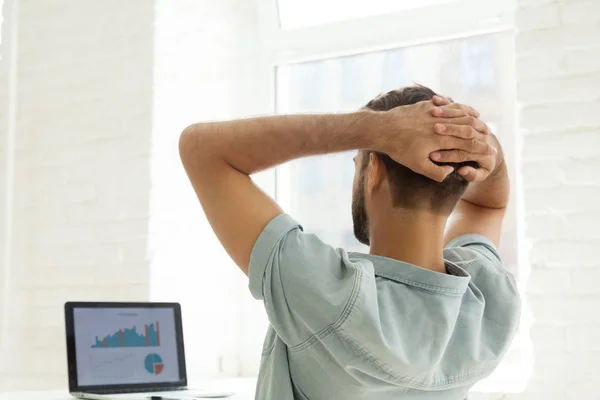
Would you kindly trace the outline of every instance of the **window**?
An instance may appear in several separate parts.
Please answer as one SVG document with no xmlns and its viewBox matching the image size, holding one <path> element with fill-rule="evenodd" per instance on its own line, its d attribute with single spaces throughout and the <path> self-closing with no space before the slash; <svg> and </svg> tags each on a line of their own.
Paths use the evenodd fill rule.
<svg viewBox="0 0 600 400">
<path fill-rule="evenodd" d="M 515 132 L 514 53 L 513 30 L 502 30 L 500 32 L 422 44 L 296 63 L 283 63 L 276 68 L 276 112 L 283 113 L 335 112 L 356 110 L 377 94 L 415 83 L 421 83 L 458 101 L 475 106 L 482 113 L 482 117 L 499 137 L 505 150 L 508 165 L 516 166 L 517 145 Z M 352 153 L 312 157 L 293 161 L 277 169 L 277 198 L 281 205 L 304 225 L 305 229 L 320 236 L 326 242 L 349 251 L 368 251 L 367 247 L 361 244 L 354 238 L 351 214 L 351 196 L 353 173 Z M 487 392 L 517 392 L 523 389 L 531 368 L 530 347 L 525 323 L 522 332 L 518 335 L 503 362 L 491 377 L 478 383 L 473 390 Z M 520 230 L 518 219 L 518 177 L 514 166 L 509 171 L 513 184 L 512 197 L 503 228 L 500 251 L 506 266 L 517 278 L 525 272 L 518 249 Z"/>
<path fill-rule="evenodd" d="M 330 112 L 357 110 L 377 94 L 415 83 L 420 83 L 431 87 L 439 93 L 453 97 L 455 100 L 476 106 L 499 137 L 509 156 L 515 154 L 514 101 L 512 89 L 504 83 L 513 81 L 513 35 L 511 31 L 492 34 L 327 59 L 279 66 L 276 75 L 277 88 L 276 99 L 277 112 L 286 113 Z M 319 234 L 324 241 L 351 251 L 367 251 L 353 236 L 350 206 L 353 172 L 352 153 L 314 157 L 293 161 L 280 170 L 277 185 L 280 196 L 288 200 L 287 210 L 302 223 L 307 230 Z M 517 223 L 515 211 L 511 209 L 505 223 L 501 252 L 508 268 L 517 274 Z"/>
</svg>

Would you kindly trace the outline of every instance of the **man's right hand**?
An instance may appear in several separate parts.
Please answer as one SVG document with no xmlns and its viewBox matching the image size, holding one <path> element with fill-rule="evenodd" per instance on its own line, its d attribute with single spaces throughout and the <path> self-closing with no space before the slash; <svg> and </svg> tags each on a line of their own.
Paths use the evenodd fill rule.
<svg viewBox="0 0 600 400">
<path fill-rule="evenodd" d="M 436 151 L 430 154 L 430 160 L 443 163 L 461 163 L 469 161 L 475 161 L 481 167 L 477 169 L 472 167 L 466 166 L 459 169 L 458 173 L 470 182 L 480 182 L 488 178 L 495 171 L 497 166 L 500 165 L 503 159 L 503 155 L 501 150 L 494 154 L 480 154 L 459 149 Z M 448 99 L 439 96 L 435 96 L 432 101 L 436 106 L 437 115 L 447 118 L 455 118 L 454 122 L 465 122 L 465 117 L 462 113 L 474 109 L 463 105 L 450 103 Z M 486 135 L 478 135 L 478 140 L 484 141 L 498 150 L 501 149 L 500 143 L 486 125 L 486 130 L 480 132 Z M 436 132 L 441 135 L 448 135 L 455 136 L 457 132 L 464 132 L 465 128 L 464 125 L 452 125 L 441 129 L 436 125 Z M 472 117 L 479 118 L 479 113 L 475 111 L 478 114 L 468 113 Z M 477 122 L 473 122 L 475 127 Z M 472 119 L 466 122 L 472 122 Z"/>
</svg>

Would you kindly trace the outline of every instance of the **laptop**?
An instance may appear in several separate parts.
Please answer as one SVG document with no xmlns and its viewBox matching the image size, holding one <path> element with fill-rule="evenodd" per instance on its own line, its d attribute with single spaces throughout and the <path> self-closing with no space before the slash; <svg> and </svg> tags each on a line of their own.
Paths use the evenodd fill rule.
<svg viewBox="0 0 600 400">
<path fill-rule="evenodd" d="M 72 396 L 84 399 L 122 399 L 168 398 L 176 399 L 229 397 L 234 393 L 214 392 L 188 389 L 187 381 L 181 311 L 179 303 L 73 302 L 67 302 L 65 306 L 65 313 L 69 390 Z"/>
</svg>

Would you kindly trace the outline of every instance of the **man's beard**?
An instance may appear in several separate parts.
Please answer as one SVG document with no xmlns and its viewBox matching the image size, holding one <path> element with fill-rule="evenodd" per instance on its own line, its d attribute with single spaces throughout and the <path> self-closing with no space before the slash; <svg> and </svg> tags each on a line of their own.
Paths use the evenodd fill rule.
<svg viewBox="0 0 600 400">
<path fill-rule="evenodd" d="M 363 184 L 364 178 L 361 172 L 358 186 L 353 194 L 352 203 L 352 210 L 353 228 L 356 239 L 361 243 L 368 246 L 370 246 L 368 217 L 366 212 L 364 190 L 364 186 Z"/>
</svg>

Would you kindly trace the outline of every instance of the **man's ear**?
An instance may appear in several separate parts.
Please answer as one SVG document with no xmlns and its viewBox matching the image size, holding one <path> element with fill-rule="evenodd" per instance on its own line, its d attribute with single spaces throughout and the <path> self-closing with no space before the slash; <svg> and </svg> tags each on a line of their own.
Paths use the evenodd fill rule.
<svg viewBox="0 0 600 400">
<path fill-rule="evenodd" d="M 367 190 L 370 192 L 376 191 L 380 186 L 386 177 L 387 176 L 387 172 L 382 160 L 375 153 L 371 152 L 369 155 L 368 171 L 367 176 Z"/>
</svg>

